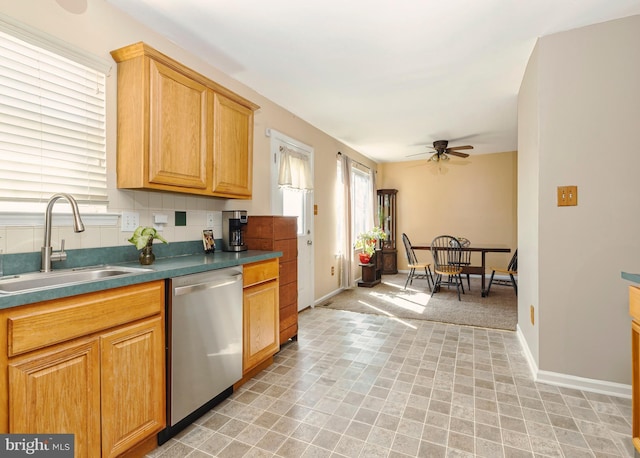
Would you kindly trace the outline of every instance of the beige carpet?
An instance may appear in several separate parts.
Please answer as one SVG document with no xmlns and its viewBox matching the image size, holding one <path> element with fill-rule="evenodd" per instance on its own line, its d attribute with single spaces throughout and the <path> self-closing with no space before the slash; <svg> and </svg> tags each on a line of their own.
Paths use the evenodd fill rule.
<svg viewBox="0 0 640 458">
<path fill-rule="evenodd" d="M 481 297 L 480 278 L 471 278 L 471 291 L 467 290 L 466 278 L 464 278 L 465 294 L 461 296 L 462 300 L 458 301 L 457 293 L 454 286 L 450 289 L 444 287 L 432 297 L 425 280 L 416 280 L 403 291 L 406 274 L 384 275 L 381 283 L 371 288 L 357 287 L 343 291 L 318 306 L 334 309 L 363 313 L 382 315 L 403 319 L 425 320 L 515 331 L 517 322 L 517 299 L 512 287 L 493 285 L 489 297 Z"/>
</svg>

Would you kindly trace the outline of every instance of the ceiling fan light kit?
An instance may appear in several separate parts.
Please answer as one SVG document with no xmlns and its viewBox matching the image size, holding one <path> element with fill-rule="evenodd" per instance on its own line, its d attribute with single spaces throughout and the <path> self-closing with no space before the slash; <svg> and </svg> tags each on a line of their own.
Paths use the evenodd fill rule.
<svg viewBox="0 0 640 458">
<path fill-rule="evenodd" d="M 445 161 L 449 160 L 451 155 L 463 158 L 466 158 L 470 155 L 456 150 L 460 150 L 473 149 L 473 146 L 469 145 L 466 145 L 454 147 L 448 147 L 448 140 L 438 140 L 433 142 L 433 148 L 435 152 L 428 161 L 438 162 L 439 160 Z"/>
</svg>

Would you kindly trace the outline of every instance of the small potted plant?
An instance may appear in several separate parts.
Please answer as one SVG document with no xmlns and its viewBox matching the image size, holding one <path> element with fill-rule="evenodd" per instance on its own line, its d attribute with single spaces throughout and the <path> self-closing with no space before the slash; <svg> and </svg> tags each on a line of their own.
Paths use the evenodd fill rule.
<svg viewBox="0 0 640 458">
<path fill-rule="evenodd" d="M 358 234 L 355 246 L 356 249 L 360 249 L 363 251 L 359 254 L 360 264 L 368 264 L 375 253 L 375 250 L 379 240 L 385 240 L 387 236 L 383 230 L 379 227 L 374 227 L 374 228 L 366 232 Z"/>
<path fill-rule="evenodd" d="M 151 227 L 139 226 L 134 232 L 131 238 L 128 239 L 129 242 L 135 245 L 138 250 L 141 250 L 139 257 L 140 264 L 145 265 L 152 265 L 155 259 L 155 256 L 152 250 L 153 240 L 157 239 L 166 244 L 168 243 L 158 232 L 155 228 Z"/>
</svg>

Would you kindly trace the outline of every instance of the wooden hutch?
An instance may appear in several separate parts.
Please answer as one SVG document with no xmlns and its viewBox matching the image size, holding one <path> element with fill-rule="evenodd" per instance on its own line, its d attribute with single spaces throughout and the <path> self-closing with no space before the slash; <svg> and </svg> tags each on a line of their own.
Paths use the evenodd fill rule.
<svg viewBox="0 0 640 458">
<path fill-rule="evenodd" d="M 377 192 L 377 197 L 378 223 L 383 231 L 387 234 L 387 239 L 382 242 L 382 248 L 381 255 L 382 259 L 381 264 L 382 274 L 398 274 L 397 263 L 397 245 L 396 247 L 397 236 L 396 225 L 397 227 L 396 214 L 396 197 L 398 190 L 394 189 L 379 189 Z"/>
</svg>

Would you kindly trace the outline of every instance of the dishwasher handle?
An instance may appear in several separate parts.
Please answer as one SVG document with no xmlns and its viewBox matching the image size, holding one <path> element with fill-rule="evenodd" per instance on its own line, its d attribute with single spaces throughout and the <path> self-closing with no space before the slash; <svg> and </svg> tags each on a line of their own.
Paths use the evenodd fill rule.
<svg viewBox="0 0 640 458">
<path fill-rule="evenodd" d="M 208 281 L 174 288 L 174 295 L 178 296 L 194 292 L 208 289 L 212 289 L 229 285 L 237 282 L 242 280 L 243 273 L 238 273 L 238 274 L 225 278 L 212 281 Z"/>
</svg>

